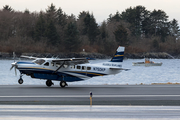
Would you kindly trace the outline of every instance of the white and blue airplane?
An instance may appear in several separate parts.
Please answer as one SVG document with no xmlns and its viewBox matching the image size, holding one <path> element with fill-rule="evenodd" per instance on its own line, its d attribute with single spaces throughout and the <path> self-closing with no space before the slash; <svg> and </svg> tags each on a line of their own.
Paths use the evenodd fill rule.
<svg viewBox="0 0 180 120">
<path fill-rule="evenodd" d="M 19 70 L 20 72 L 20 78 L 18 81 L 19 85 L 20 84 L 24 83 L 22 77 L 24 74 L 32 77 L 33 78 L 42 79 L 47 80 L 45 84 L 49 87 L 53 85 L 53 84 L 52 80 L 59 81 L 60 81 L 60 87 L 64 87 L 68 85 L 67 82 L 81 81 L 84 80 L 89 79 L 93 77 L 109 75 L 120 73 L 123 70 L 129 70 L 127 69 L 123 69 L 121 64 L 123 61 L 125 47 L 119 46 L 115 54 L 111 60 L 107 62 L 99 63 L 91 64 L 93 63 L 88 63 L 88 60 L 84 58 L 68 58 L 64 59 L 46 58 L 41 58 L 26 56 L 20 56 L 23 57 L 31 59 L 35 59 L 34 60 L 30 62 L 24 61 L 26 62 L 21 61 L 12 63 L 12 68 L 11 66 L 10 71 L 14 66 L 14 68 Z"/>
</svg>

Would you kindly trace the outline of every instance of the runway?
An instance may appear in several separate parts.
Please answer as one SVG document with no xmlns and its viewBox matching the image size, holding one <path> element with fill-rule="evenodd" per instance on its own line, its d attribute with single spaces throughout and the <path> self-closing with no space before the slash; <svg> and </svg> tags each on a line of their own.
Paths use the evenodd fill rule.
<svg viewBox="0 0 180 120">
<path fill-rule="evenodd" d="M 75 85 L 67 86 L 66 88 L 62 88 L 58 86 L 47 87 L 44 85 L 1 85 L 0 88 L 0 104 L 3 105 L 89 105 L 90 103 L 90 94 L 89 96 L 90 90 L 93 94 L 93 105 L 164 105 L 169 106 L 176 105 L 180 106 L 180 85 Z"/>
<path fill-rule="evenodd" d="M 49 120 L 47 119 L 55 120 L 59 119 L 68 120 L 116 120 L 142 120 L 146 119 L 151 120 L 180 120 L 180 106 L 101 106 L 92 106 L 92 107 L 85 105 L 0 105 L 0 119 L 5 120 Z"/>
</svg>

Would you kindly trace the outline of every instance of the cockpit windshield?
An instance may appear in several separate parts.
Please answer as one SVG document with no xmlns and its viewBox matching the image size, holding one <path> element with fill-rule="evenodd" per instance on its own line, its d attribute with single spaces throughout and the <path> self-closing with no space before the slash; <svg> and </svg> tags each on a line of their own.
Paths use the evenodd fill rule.
<svg viewBox="0 0 180 120">
<path fill-rule="evenodd" d="M 38 59 L 33 62 L 39 65 L 41 65 L 46 61 L 44 59 Z"/>
</svg>

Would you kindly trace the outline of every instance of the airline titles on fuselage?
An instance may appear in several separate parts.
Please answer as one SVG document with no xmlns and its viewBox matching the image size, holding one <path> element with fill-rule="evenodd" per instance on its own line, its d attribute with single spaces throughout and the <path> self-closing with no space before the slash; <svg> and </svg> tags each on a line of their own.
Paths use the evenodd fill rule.
<svg viewBox="0 0 180 120">
<path fill-rule="evenodd" d="M 104 66 L 109 66 L 118 67 L 122 67 L 122 65 L 118 64 L 113 64 L 107 63 L 103 63 Z"/>
</svg>

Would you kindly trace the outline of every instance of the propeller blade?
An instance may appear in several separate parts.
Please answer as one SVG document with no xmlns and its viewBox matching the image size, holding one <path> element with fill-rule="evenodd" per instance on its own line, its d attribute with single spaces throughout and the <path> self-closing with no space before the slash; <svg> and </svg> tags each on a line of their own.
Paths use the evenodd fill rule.
<svg viewBox="0 0 180 120">
<path fill-rule="evenodd" d="M 14 66 L 12 65 L 13 66 L 9 69 L 12 70 Z"/>
<path fill-rule="evenodd" d="M 17 77 L 17 69 L 16 71 L 17 68 L 15 66 L 14 70 L 15 68 L 15 74 Z"/>
<path fill-rule="evenodd" d="M 17 75 L 17 70 L 16 72 L 17 66 L 17 62 L 15 62 L 11 64 L 12 66 L 10 69 L 11 71 L 14 67 L 15 71 L 15 75 Z"/>
</svg>

